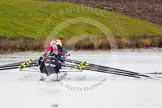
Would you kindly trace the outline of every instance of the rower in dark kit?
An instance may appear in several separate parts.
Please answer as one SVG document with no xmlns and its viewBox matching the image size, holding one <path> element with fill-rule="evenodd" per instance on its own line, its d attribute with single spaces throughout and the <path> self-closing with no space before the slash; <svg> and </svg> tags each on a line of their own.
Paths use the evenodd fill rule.
<svg viewBox="0 0 162 108">
<path fill-rule="evenodd" d="M 57 74 L 61 68 L 61 64 L 65 61 L 66 58 L 68 53 L 66 49 L 62 46 L 62 43 L 60 39 L 56 38 L 53 40 L 52 40 L 46 49 L 45 53 L 39 58 L 38 63 L 40 65 L 40 69 L 41 73 L 45 73 L 48 76 L 52 74 L 52 73 L 56 73 Z"/>
</svg>

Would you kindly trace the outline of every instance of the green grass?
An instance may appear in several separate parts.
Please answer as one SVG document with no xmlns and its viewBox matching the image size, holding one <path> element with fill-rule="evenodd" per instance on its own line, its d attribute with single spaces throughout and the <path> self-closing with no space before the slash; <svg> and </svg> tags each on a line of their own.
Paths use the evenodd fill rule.
<svg viewBox="0 0 162 108">
<path fill-rule="evenodd" d="M 162 26 L 157 25 L 143 20 L 126 16 L 120 14 L 107 11 L 103 11 L 102 15 L 100 9 L 90 10 L 93 8 L 89 8 L 83 7 L 79 5 L 68 3 L 52 2 L 33 0 L 0 0 L 0 37 L 15 38 L 31 38 L 35 39 L 40 38 L 38 39 L 46 38 L 57 25 L 67 20 L 72 18 L 76 18 L 80 17 L 92 19 L 97 21 L 101 23 L 107 27 L 112 33 L 115 36 L 138 37 L 143 36 L 162 36 Z M 96 27 L 92 25 L 86 23 L 78 22 L 80 23 L 73 24 L 63 29 L 57 36 L 63 37 L 64 38 L 68 38 L 82 34 L 88 34 L 92 35 L 103 36 L 104 35 L 99 28 Z M 55 37 L 56 31 L 52 33 Z"/>
</svg>

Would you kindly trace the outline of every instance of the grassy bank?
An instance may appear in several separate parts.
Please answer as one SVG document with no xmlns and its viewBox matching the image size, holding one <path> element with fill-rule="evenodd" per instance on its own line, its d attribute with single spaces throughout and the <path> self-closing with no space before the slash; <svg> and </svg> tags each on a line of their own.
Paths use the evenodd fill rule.
<svg viewBox="0 0 162 108">
<path fill-rule="evenodd" d="M 98 25 L 102 24 L 111 31 L 111 32 L 116 39 L 121 40 L 121 44 L 123 39 L 128 39 L 128 45 L 135 39 L 139 40 L 143 39 L 147 39 L 147 36 L 153 43 L 152 38 L 156 37 L 157 38 L 162 38 L 162 26 L 157 25 L 146 21 L 112 12 L 102 10 L 98 9 L 89 8 L 84 6 L 68 3 L 55 2 L 32 0 L 1 0 L 0 5 L 0 37 L 3 44 L 0 45 L 0 49 L 2 49 L 6 46 L 11 46 L 15 43 L 5 42 L 3 41 L 11 41 L 22 40 L 17 42 L 18 46 L 20 46 L 23 44 L 19 44 L 24 41 L 23 45 L 23 46 L 23 50 L 25 46 L 28 49 L 39 49 L 43 48 L 44 40 L 49 36 L 55 36 L 60 37 L 66 40 L 67 46 L 71 43 L 76 45 L 76 43 L 72 42 L 67 43 L 70 39 L 75 41 L 78 35 L 83 34 L 86 36 L 90 35 L 102 37 L 104 35 L 102 31 L 102 25 L 99 30 Z M 91 24 L 86 23 L 82 22 L 72 23 L 66 20 L 73 18 L 77 18 L 80 17 L 90 19 Z M 70 25 L 66 27 L 57 34 L 57 32 L 52 30 L 64 21 Z M 34 43 L 32 42 L 38 42 L 39 44 L 33 48 L 32 46 Z M 28 44 L 24 44 L 30 41 L 25 41 L 26 40 L 33 40 Z M 21 49 L 21 47 L 16 47 L 17 49 Z M 148 45 L 152 47 L 152 43 Z M 93 22 L 94 20 L 98 23 Z M 31 46 L 31 48 L 28 47 Z"/>
<path fill-rule="evenodd" d="M 65 1 L 80 4 L 86 5 L 92 7 L 94 7 L 110 11 L 118 12 L 123 14 L 126 15 L 140 18 L 157 24 L 162 25 L 162 1 L 160 0 L 62 0 Z M 59 0 L 48 0 L 51 1 L 61 1 Z"/>
</svg>

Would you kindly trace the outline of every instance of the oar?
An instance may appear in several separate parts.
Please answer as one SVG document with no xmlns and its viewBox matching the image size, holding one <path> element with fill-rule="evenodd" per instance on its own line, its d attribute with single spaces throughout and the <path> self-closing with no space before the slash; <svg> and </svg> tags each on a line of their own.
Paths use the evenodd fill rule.
<svg viewBox="0 0 162 108">
<path fill-rule="evenodd" d="M 40 65 L 36 64 L 32 63 L 34 64 L 26 65 L 14 66 L 8 67 L 0 68 L 0 70 L 4 70 L 17 69 L 23 69 L 29 67 L 33 67 L 38 66 Z"/>
<path fill-rule="evenodd" d="M 119 69 L 109 67 L 98 65 L 86 62 L 79 61 L 68 59 L 66 59 L 66 63 L 67 62 L 78 64 L 89 67 L 94 67 L 102 69 L 100 68 L 102 68 L 107 70 L 120 72 L 125 73 L 132 74 L 145 77 L 149 77 L 151 76 L 141 74 L 139 73 L 130 71 Z"/>
<path fill-rule="evenodd" d="M 29 59 L 31 60 L 26 61 L 22 63 L 22 62 L 21 63 L 19 62 L 19 63 L 15 63 L 15 64 L 10 65 L 8 64 L 8 65 L 5 65 L 4 66 L 0 68 L 0 70 L 18 69 L 17 68 L 19 69 L 22 70 L 23 68 L 27 68 L 27 67 L 34 67 L 34 66 L 38 66 L 38 64 L 36 63 L 36 60 Z M 20 64 L 19 63 L 20 63 Z"/>
<path fill-rule="evenodd" d="M 28 65 L 26 64 L 36 63 L 37 61 L 37 59 L 33 60 L 34 59 L 29 59 L 31 60 L 20 62 L 14 63 L 3 65 L 0 66 L 0 68 L 10 67 L 22 65 Z"/>
<path fill-rule="evenodd" d="M 0 68 L 8 67 L 20 65 L 21 63 L 25 62 L 24 60 L 23 62 L 11 63 L 12 64 L 1 65 Z"/>
<path fill-rule="evenodd" d="M 140 78 L 140 76 L 128 74 L 129 73 L 123 73 L 115 71 L 104 70 L 102 69 L 98 69 L 91 67 L 89 67 L 81 68 L 80 65 L 64 64 L 61 66 L 68 67 L 69 67 L 81 70 L 88 70 L 98 72 L 107 73 L 112 74 L 125 76 L 129 77 Z"/>
<path fill-rule="evenodd" d="M 110 71 L 110 69 L 124 72 L 129 73 L 136 74 L 140 74 L 135 72 L 124 70 L 118 69 L 105 66 L 98 65 L 86 62 L 79 61 L 67 59 L 66 61 L 69 62 L 79 64 L 84 66 L 88 66 L 100 68 L 109 69 Z"/>
<path fill-rule="evenodd" d="M 138 73 L 133 72 L 129 71 L 131 72 L 125 71 L 121 71 L 107 67 L 108 68 L 104 68 L 99 66 L 87 66 L 86 69 L 88 67 L 101 70 L 106 71 L 110 71 L 119 73 L 123 73 L 131 75 L 142 76 L 142 77 L 146 77 L 148 76 Z"/>
</svg>

